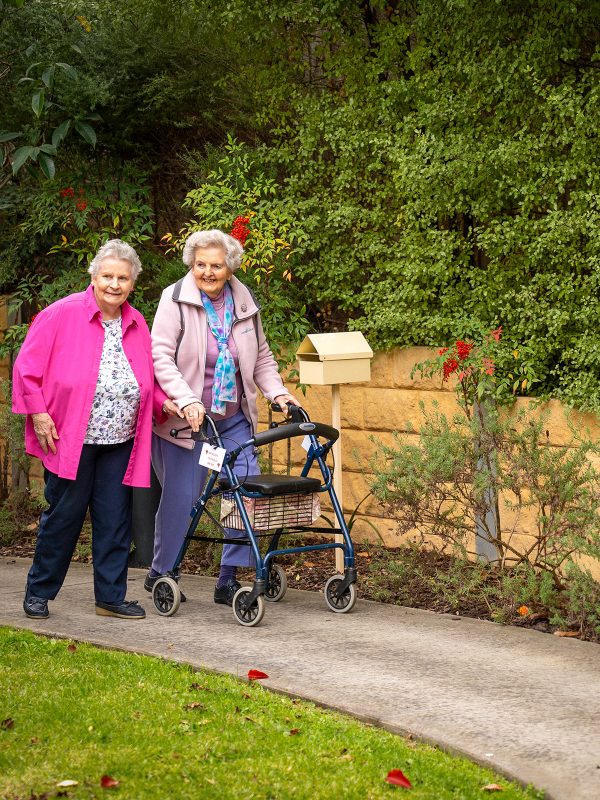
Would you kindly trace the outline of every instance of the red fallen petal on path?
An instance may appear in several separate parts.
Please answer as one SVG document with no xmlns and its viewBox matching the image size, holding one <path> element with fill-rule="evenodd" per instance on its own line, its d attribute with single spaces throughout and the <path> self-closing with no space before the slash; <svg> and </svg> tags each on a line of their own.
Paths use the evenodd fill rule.
<svg viewBox="0 0 600 800">
<path fill-rule="evenodd" d="M 118 787 L 120 782 L 108 775 L 102 775 L 100 783 L 102 788 L 107 789 Z"/>
<path fill-rule="evenodd" d="M 396 785 L 401 787 L 411 789 L 412 785 L 410 781 L 404 774 L 400 769 L 395 769 L 388 772 L 385 781 L 393 785 Z"/>
<path fill-rule="evenodd" d="M 252 681 L 256 680 L 266 679 L 270 677 L 265 673 L 259 670 L 253 669 L 248 670 L 248 680 Z"/>
</svg>

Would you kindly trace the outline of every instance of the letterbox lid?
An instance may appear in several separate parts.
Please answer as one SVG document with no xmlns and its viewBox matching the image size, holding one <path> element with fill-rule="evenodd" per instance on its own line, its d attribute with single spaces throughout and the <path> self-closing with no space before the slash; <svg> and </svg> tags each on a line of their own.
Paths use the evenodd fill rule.
<svg viewBox="0 0 600 800">
<path fill-rule="evenodd" d="M 360 331 L 313 334 L 308 334 L 300 345 L 296 354 L 299 359 L 316 360 L 324 361 L 372 358 L 374 354 L 364 336 Z"/>
</svg>

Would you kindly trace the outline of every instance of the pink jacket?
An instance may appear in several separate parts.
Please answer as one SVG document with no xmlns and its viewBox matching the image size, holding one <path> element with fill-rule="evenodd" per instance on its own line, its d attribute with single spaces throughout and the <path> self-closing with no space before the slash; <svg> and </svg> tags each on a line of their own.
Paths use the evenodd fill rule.
<svg viewBox="0 0 600 800">
<path fill-rule="evenodd" d="M 152 350 L 156 380 L 164 391 L 180 408 L 202 399 L 207 341 L 207 319 L 193 275 L 189 271 L 181 283 L 178 299 L 173 299 L 175 284 L 168 287 L 163 291 L 152 328 Z M 230 281 L 235 307 L 235 317 L 232 329 L 232 335 L 238 350 L 240 370 L 244 392 L 241 403 L 242 411 L 251 423 L 253 430 L 257 430 L 258 419 L 257 400 L 257 386 L 268 400 L 287 392 L 278 372 L 277 365 L 264 335 L 257 305 L 252 294 L 244 284 L 233 276 Z M 181 428 L 188 424 L 185 420 L 173 417 L 167 423 L 155 426 L 154 430 L 157 435 L 183 447 L 191 448 L 193 443 L 189 440 L 171 438 L 168 433 L 173 427 Z"/>
<path fill-rule="evenodd" d="M 39 458 L 47 469 L 62 478 L 75 479 L 95 393 L 104 338 L 101 313 L 90 285 L 85 292 L 73 294 L 52 304 L 39 313 L 32 323 L 14 365 L 13 376 L 13 412 L 27 415 L 25 439 L 27 453 Z M 133 448 L 123 484 L 144 487 L 150 486 L 150 450 L 153 403 L 157 418 L 163 419 L 162 407 L 165 396 L 154 383 L 149 330 L 142 315 L 125 301 L 122 308 L 123 349 L 129 360 L 140 389 L 140 406 Z M 47 412 L 55 423 L 59 437 L 56 443 L 57 453 L 44 453 L 34 432 L 31 413 Z"/>
</svg>

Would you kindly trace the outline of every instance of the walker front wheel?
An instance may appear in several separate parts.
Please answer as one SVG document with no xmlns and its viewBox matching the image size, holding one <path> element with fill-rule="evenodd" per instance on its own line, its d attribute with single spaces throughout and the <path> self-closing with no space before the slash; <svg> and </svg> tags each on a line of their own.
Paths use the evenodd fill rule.
<svg viewBox="0 0 600 800">
<path fill-rule="evenodd" d="M 157 612 L 162 616 L 171 616 L 175 614 L 179 608 L 181 601 L 181 592 L 177 583 L 173 578 L 167 577 L 159 577 L 154 584 L 152 592 L 152 598 Z"/>
<path fill-rule="evenodd" d="M 347 613 L 354 607 L 356 600 L 356 589 L 354 584 L 348 585 L 340 595 L 339 589 L 344 580 L 343 576 L 337 574 L 329 578 L 325 585 L 324 590 L 325 599 L 329 609 L 336 613 Z"/>
<path fill-rule="evenodd" d="M 262 620 L 265 610 L 264 596 L 260 595 L 248 606 L 247 601 L 252 591 L 250 587 L 241 587 L 234 596 L 232 606 L 233 613 L 237 621 L 242 625 L 248 627 L 253 627 L 258 625 Z"/>
<path fill-rule="evenodd" d="M 266 587 L 264 597 L 268 602 L 278 602 L 283 598 L 287 590 L 287 577 L 283 568 L 279 565 L 275 563 L 271 563 L 269 570 L 267 586 Z"/>
</svg>

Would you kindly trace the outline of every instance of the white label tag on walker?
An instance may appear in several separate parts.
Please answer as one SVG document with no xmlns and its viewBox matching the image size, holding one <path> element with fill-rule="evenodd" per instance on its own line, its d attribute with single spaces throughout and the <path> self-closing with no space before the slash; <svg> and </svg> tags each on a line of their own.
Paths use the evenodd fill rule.
<svg viewBox="0 0 600 800">
<path fill-rule="evenodd" d="M 310 449 L 311 445 L 311 441 L 309 436 L 308 435 L 303 438 L 303 439 L 300 446 L 308 452 Z"/>
<path fill-rule="evenodd" d="M 220 471 L 222 467 L 226 452 L 225 448 L 214 447 L 205 442 L 202 447 L 199 459 L 199 464 L 215 471 Z"/>
</svg>

